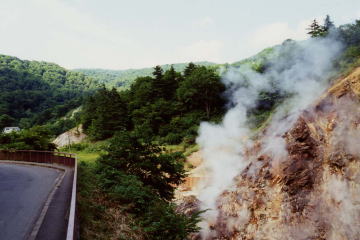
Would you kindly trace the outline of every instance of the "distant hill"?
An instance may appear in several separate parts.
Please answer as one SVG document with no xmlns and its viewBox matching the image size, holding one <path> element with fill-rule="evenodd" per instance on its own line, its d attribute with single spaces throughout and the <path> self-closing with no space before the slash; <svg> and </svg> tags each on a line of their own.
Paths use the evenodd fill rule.
<svg viewBox="0 0 360 240">
<path fill-rule="evenodd" d="M 26 128 L 36 124 L 43 124 L 52 119 L 56 119 L 65 115 L 68 111 L 77 107 L 81 104 L 81 98 L 96 86 L 95 82 L 90 78 L 81 73 L 69 71 L 53 63 L 22 60 L 13 56 L 0 55 L 0 128 L 7 126 L 18 126 Z"/>
<path fill-rule="evenodd" d="M 124 88 L 128 88 L 134 80 L 138 77 L 151 76 L 154 68 L 143 68 L 141 69 L 136 69 L 118 70 L 96 69 L 74 69 L 73 71 L 82 73 L 92 78 L 98 82 L 103 83 L 108 86 L 111 86 Z M 172 64 L 160 65 L 164 71 L 169 70 L 172 65 L 177 72 L 182 72 L 189 63 L 178 63 L 176 64 Z M 205 66 L 215 66 L 218 64 L 214 63 L 205 61 L 203 62 L 195 62 L 195 64 Z"/>
</svg>

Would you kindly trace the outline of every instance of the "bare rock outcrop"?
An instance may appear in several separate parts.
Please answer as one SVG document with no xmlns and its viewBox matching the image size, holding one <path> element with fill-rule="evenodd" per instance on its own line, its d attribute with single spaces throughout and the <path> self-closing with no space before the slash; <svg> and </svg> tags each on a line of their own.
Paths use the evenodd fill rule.
<svg viewBox="0 0 360 240">
<path fill-rule="evenodd" d="M 223 192 L 217 200 L 218 215 L 216 221 L 211 228 L 211 233 L 205 239 L 230 239 L 253 240 L 257 239 L 276 240 L 323 240 L 327 239 L 332 240 L 359 239 L 360 235 L 360 101 L 360 67 L 351 74 L 344 78 L 338 79 L 325 95 L 320 98 L 318 102 L 302 113 L 293 127 L 282 136 L 286 143 L 287 157 L 274 165 L 274 159 L 260 151 L 262 142 L 261 136 L 257 141 L 254 148 L 249 150 L 249 159 L 253 159 L 246 168 L 234 180 L 235 187 Z M 186 205 L 191 209 L 196 209 L 197 199 L 188 197 L 188 204 L 182 203 L 182 210 L 186 212 Z"/>
<path fill-rule="evenodd" d="M 86 134 L 84 133 L 81 125 L 68 131 L 63 133 L 56 138 L 53 142 L 58 147 L 62 147 L 73 144 L 78 143 L 79 143 L 85 139 L 86 138 Z"/>
</svg>

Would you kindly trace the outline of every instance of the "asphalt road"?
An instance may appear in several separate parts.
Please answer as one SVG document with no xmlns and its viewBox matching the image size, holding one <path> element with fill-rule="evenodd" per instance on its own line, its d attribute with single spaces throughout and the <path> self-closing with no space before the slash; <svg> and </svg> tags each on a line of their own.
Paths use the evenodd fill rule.
<svg viewBox="0 0 360 240">
<path fill-rule="evenodd" d="M 36 221 L 41 211 L 46 200 L 54 185 L 56 179 L 59 175 L 60 171 L 56 169 L 34 166 L 0 163 L 0 240 L 21 240 L 26 239 L 31 232 L 34 224 Z"/>
</svg>

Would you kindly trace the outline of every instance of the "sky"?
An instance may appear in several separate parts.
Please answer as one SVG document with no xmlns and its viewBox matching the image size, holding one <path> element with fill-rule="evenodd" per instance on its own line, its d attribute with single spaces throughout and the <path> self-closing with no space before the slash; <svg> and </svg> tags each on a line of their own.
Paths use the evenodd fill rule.
<svg viewBox="0 0 360 240">
<path fill-rule="evenodd" d="M 337 26 L 360 19 L 360 0 L 354 0 L 234 0 L 0 0 L 0 54 L 12 55 L 24 59 L 54 62 L 69 69 L 82 68 L 122 69 L 152 67 L 156 65 L 195 61 L 209 61 L 218 63 L 235 62 L 255 54 L 264 48 L 280 43 L 287 39 L 303 40 L 307 38 L 306 29 L 314 17 L 321 22 L 328 13 Z"/>
</svg>

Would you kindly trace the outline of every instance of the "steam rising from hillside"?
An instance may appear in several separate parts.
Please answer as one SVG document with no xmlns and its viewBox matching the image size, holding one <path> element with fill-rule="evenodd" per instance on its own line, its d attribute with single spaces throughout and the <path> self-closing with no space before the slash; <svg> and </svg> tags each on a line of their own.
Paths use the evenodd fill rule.
<svg viewBox="0 0 360 240">
<path fill-rule="evenodd" d="M 203 166 L 207 172 L 206 180 L 200 183 L 198 197 L 201 202 L 201 210 L 210 209 L 203 214 L 205 221 L 201 224 L 203 238 L 211 236 L 210 227 L 217 219 L 217 197 L 225 190 L 231 188 L 234 178 L 242 172 L 252 159 L 244 158 L 246 154 L 245 150 L 253 145 L 252 136 L 254 132 L 251 128 L 251 120 L 248 113 L 259 105 L 259 96 L 265 92 L 279 94 L 286 97 L 282 104 L 276 108 L 263 139 L 262 152 L 272 156 L 273 164 L 282 160 L 287 156 L 284 140 L 281 136 L 293 125 L 300 113 L 322 94 L 328 85 L 328 80 L 332 73 L 332 64 L 342 49 L 341 44 L 335 40 L 330 38 L 312 39 L 297 43 L 289 41 L 275 48 L 267 64 L 265 72 L 261 74 L 244 65 L 239 68 L 233 68 L 224 73 L 223 80 L 228 89 L 229 109 L 220 125 L 205 122 L 201 124 L 197 141 L 201 148 L 204 160 Z M 242 214 L 246 219 L 248 214 Z"/>
</svg>

